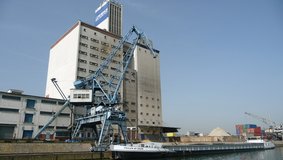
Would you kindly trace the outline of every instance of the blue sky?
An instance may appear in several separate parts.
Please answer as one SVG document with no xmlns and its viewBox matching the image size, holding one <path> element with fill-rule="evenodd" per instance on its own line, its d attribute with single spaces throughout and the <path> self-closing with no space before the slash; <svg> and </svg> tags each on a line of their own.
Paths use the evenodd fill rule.
<svg viewBox="0 0 283 160">
<path fill-rule="evenodd" d="M 216 127 L 221 127 L 230 132 L 235 133 L 234 125 L 240 123 L 253 123 L 264 126 L 260 121 L 246 116 L 243 112 L 249 112 L 269 118 L 277 122 L 283 122 L 283 33 L 283 1 L 278 0 L 155 0 L 120 0 L 124 7 L 123 25 L 124 33 L 134 24 L 146 32 L 147 36 L 153 40 L 155 48 L 160 49 L 163 117 L 165 125 L 182 127 L 181 132 L 196 131 L 207 133 Z M 51 45 L 74 24 L 79 20 L 90 24 L 94 24 L 94 11 L 102 0 L 62 0 L 58 1 L 52 0 L 0 0 L 0 42 L 1 46 L 0 71 L 0 90 L 5 91 L 11 88 L 24 90 L 26 94 L 44 96 L 47 73 L 49 50 Z"/>
</svg>

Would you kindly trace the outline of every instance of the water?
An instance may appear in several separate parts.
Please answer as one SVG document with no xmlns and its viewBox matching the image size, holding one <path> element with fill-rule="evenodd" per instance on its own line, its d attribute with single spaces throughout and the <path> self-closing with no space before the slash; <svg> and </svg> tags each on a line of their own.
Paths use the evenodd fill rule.
<svg viewBox="0 0 283 160">
<path fill-rule="evenodd" d="M 231 153 L 220 154 L 208 155 L 200 156 L 186 157 L 170 158 L 158 159 L 161 160 L 283 160 L 283 147 L 279 147 L 281 148 L 277 148 L 270 150 L 253 151 L 249 152 Z"/>
</svg>

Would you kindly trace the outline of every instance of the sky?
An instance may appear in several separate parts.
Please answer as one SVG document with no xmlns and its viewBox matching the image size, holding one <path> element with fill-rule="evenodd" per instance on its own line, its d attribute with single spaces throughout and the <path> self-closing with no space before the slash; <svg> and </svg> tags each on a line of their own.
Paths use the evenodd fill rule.
<svg viewBox="0 0 283 160">
<path fill-rule="evenodd" d="M 165 126 L 180 127 L 180 134 L 189 131 L 208 133 L 217 126 L 235 135 L 235 124 L 251 123 L 266 127 L 260 120 L 248 116 L 243 113 L 248 112 L 273 120 L 278 123 L 283 123 L 283 9 L 283 0 L 119 0 L 123 5 L 123 33 L 126 33 L 133 24 L 143 30 L 149 38 L 153 40 L 154 48 L 160 50 L 160 63 L 162 91 L 163 122 Z M 94 25 L 94 11 L 103 0 L 59 0 L 0 0 L 0 7 L 0 91 L 6 91 L 11 88 L 23 90 L 25 94 L 44 96 L 47 74 L 49 51 L 51 46 L 58 39 L 79 20 Z"/>
</svg>

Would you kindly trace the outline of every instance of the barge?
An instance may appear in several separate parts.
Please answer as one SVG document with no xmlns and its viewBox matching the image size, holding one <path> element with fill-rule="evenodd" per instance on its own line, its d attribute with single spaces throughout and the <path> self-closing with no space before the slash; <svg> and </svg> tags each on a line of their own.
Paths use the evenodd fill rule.
<svg viewBox="0 0 283 160">
<path fill-rule="evenodd" d="M 276 147 L 272 142 L 268 142 L 261 140 L 251 140 L 246 142 L 230 143 L 223 143 L 201 144 L 166 144 L 150 142 L 150 143 L 129 144 L 125 145 L 111 145 L 109 150 L 113 152 L 112 153 L 113 159 L 144 159 L 153 158 L 172 157 L 185 156 L 205 154 L 225 153 L 234 152 L 248 151 L 257 150 L 272 149 Z"/>
</svg>

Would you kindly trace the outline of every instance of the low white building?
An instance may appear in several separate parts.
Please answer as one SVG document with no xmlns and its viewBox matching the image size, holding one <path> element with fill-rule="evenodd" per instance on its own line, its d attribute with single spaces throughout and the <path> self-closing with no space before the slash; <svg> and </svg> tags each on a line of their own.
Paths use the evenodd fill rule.
<svg viewBox="0 0 283 160">
<path fill-rule="evenodd" d="M 37 131 L 46 124 L 53 114 L 57 112 L 62 106 L 65 102 L 64 100 L 49 98 L 42 97 L 22 94 L 21 92 L 4 92 L 0 91 L 0 139 L 18 139 L 33 138 Z M 71 122 L 71 112 L 69 108 L 66 108 L 54 121 L 49 126 L 39 137 L 41 139 L 64 139 L 69 138 L 68 128 Z"/>
</svg>

